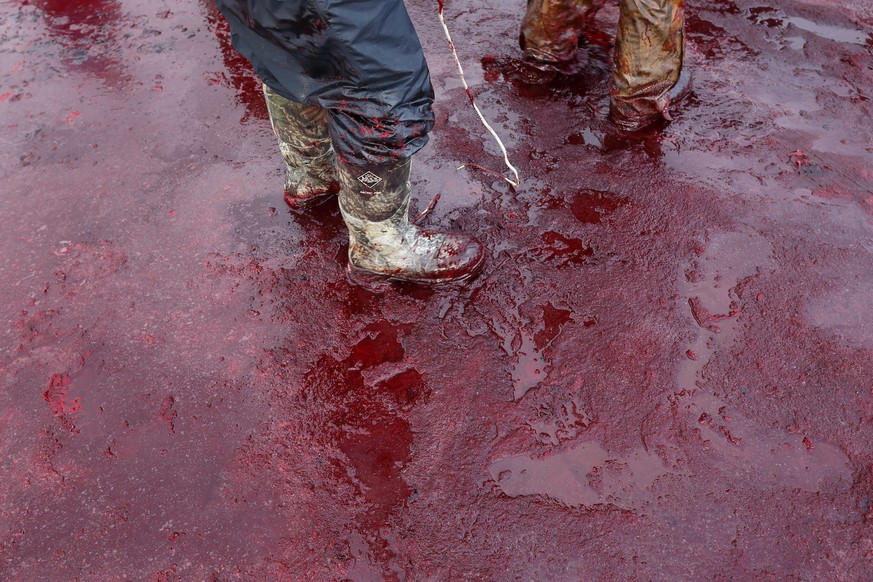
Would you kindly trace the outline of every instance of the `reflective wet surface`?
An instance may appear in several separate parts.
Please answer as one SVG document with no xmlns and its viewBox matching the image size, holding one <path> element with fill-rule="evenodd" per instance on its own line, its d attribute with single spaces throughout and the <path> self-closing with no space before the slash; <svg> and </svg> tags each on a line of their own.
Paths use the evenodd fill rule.
<svg viewBox="0 0 873 582">
<path fill-rule="evenodd" d="M 283 205 L 281 162 L 255 77 L 230 46 L 227 29 L 208 0 L 163 5 L 140 0 L 32 1 L 0 4 L 0 578 L 7 580 L 391 580 L 798 579 L 861 580 L 873 578 L 873 139 L 871 111 L 873 14 L 865 2 L 802 4 L 713 0 L 688 7 L 688 55 L 696 90 L 668 127 L 630 138 L 615 134 L 606 121 L 609 57 L 618 7 L 604 5 L 587 31 L 580 57 L 589 67 L 571 77 L 541 76 L 523 68 L 515 41 L 523 6 L 503 0 L 446 3 L 445 13 L 478 103 L 503 139 L 525 183 L 518 191 L 465 163 L 500 169 L 500 155 L 470 109 L 430 3 L 408 3 L 427 54 L 437 95 L 434 138 L 413 163 L 416 212 L 441 195 L 425 225 L 467 230 L 487 243 L 491 258 L 482 275 L 466 287 L 351 286 L 344 277 L 346 235 L 334 202 L 296 213 Z"/>
</svg>

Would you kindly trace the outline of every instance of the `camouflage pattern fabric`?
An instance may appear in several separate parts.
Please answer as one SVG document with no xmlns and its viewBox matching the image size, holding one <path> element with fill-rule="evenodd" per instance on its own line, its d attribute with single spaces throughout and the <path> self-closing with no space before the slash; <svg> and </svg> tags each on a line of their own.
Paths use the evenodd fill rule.
<svg viewBox="0 0 873 582">
<path fill-rule="evenodd" d="M 616 123 L 626 129 L 634 129 L 662 118 L 670 119 L 668 108 L 672 99 L 671 90 L 679 80 L 684 58 L 684 0 L 620 0 L 620 15 L 616 42 L 611 89 L 611 116 Z"/>
<path fill-rule="evenodd" d="M 305 105 L 286 99 L 264 84 L 263 89 L 272 127 L 278 140 L 280 150 L 286 164 L 285 187 L 286 195 L 301 201 L 338 191 L 336 160 L 327 124 L 328 117 L 327 110 L 317 105 Z"/>
<path fill-rule="evenodd" d="M 592 5 L 592 0 L 528 0 L 527 9 L 522 22 L 519 41 L 525 57 L 533 63 L 553 67 L 564 72 L 576 62 L 578 39 L 585 18 Z"/>
<path fill-rule="evenodd" d="M 340 205 L 347 214 L 366 221 L 382 221 L 395 214 L 402 205 L 408 205 L 410 193 L 409 177 L 411 170 L 411 159 L 405 159 L 396 164 L 364 167 L 351 166 L 344 163 L 339 163 L 340 195 Z"/>
<path fill-rule="evenodd" d="M 668 107 L 672 98 L 671 91 L 679 79 L 684 57 L 684 0 L 620 0 L 620 14 L 616 39 L 612 80 L 610 85 L 612 118 L 621 128 L 632 129 L 646 125 L 663 117 L 669 119 Z M 539 65 L 549 66 L 566 73 L 566 64 L 575 62 L 577 44 L 583 22 L 592 5 L 590 0 L 529 0 L 521 28 L 521 43 L 526 58 Z"/>
</svg>

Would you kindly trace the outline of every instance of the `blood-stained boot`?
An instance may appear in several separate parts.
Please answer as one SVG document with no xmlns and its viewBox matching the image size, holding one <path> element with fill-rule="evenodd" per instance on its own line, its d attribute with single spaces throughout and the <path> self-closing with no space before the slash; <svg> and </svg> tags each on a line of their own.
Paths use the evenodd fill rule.
<svg viewBox="0 0 873 582">
<path fill-rule="evenodd" d="M 377 166 L 358 167 L 339 162 L 340 185 L 339 206 L 349 231 L 349 252 L 348 273 L 353 280 L 364 281 L 375 279 L 384 279 L 432 284 L 470 279 L 480 272 L 486 257 L 483 246 L 473 238 L 459 233 L 435 232 L 413 225 L 408 218 L 410 199 L 410 158 L 393 164 Z"/>
<path fill-rule="evenodd" d="M 272 126 L 278 140 L 280 149 L 286 165 L 284 201 L 292 208 L 298 208 L 313 204 L 339 192 L 339 183 L 337 178 L 336 159 L 327 127 L 327 111 L 319 106 L 308 106 L 286 99 L 264 84 L 263 89 Z"/>
</svg>

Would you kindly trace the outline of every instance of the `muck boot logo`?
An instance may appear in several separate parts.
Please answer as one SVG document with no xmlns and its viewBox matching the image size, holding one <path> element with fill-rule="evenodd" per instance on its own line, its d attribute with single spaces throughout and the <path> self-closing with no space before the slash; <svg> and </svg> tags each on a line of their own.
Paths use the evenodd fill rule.
<svg viewBox="0 0 873 582">
<path fill-rule="evenodd" d="M 382 178 L 369 171 L 366 172 L 357 178 L 362 183 L 367 187 L 372 189 L 375 185 L 382 181 Z"/>
</svg>

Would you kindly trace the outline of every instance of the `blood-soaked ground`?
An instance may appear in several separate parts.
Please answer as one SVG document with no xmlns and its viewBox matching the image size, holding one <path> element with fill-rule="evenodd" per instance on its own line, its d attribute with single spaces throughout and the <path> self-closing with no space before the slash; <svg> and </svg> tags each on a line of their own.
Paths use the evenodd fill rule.
<svg viewBox="0 0 873 582">
<path fill-rule="evenodd" d="M 609 56 L 617 8 L 605 6 L 588 32 L 588 72 L 568 79 L 533 78 L 519 67 L 516 40 L 523 0 L 450 0 L 445 11 L 479 104 L 504 139 L 525 182 L 519 191 L 465 163 L 501 168 L 498 152 L 468 106 L 430 0 L 414 0 L 409 6 L 428 54 L 437 94 L 437 124 L 431 144 L 414 160 L 417 209 L 442 194 L 428 224 L 467 231 L 486 241 L 491 257 L 483 275 L 467 288 L 354 287 L 344 277 L 346 236 L 335 202 L 296 215 L 282 205 L 281 162 L 257 85 L 209 1 L 15 0 L 0 4 L 0 144 L 0 577 L 4 580 L 703 580 L 716 579 L 869 580 L 873 575 L 873 63 L 873 5 L 866 1 L 702 0 L 688 6 L 688 60 L 695 76 L 696 94 L 665 130 L 630 140 L 615 137 L 606 123 Z"/>
</svg>

